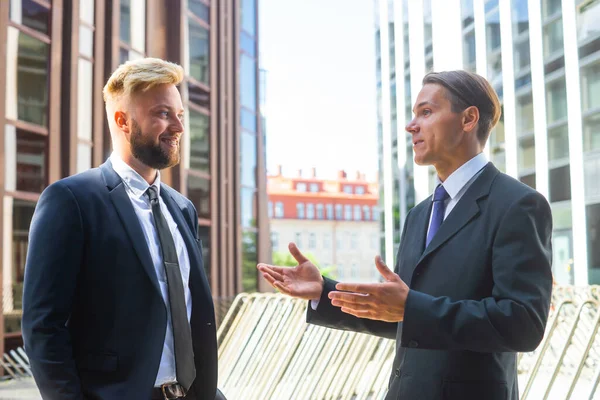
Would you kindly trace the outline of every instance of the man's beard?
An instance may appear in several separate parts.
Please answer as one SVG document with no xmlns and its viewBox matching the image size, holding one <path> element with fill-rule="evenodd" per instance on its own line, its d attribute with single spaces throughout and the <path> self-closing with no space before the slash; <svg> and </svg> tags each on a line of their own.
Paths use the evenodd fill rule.
<svg viewBox="0 0 600 400">
<path fill-rule="evenodd" d="M 160 170 L 174 166 L 178 164 L 180 160 L 179 145 L 176 150 L 170 152 L 163 149 L 159 140 L 158 142 L 154 142 L 143 134 L 140 127 L 135 120 L 132 123 L 132 131 L 130 139 L 130 145 L 133 156 L 144 164 L 152 168 Z"/>
</svg>

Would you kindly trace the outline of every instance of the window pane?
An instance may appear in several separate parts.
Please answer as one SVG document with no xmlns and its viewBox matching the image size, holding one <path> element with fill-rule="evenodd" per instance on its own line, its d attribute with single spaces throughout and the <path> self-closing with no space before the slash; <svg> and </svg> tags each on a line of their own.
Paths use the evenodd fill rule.
<svg viewBox="0 0 600 400">
<path fill-rule="evenodd" d="M 329 220 L 333 220 L 333 206 L 332 204 L 328 204 L 326 205 L 327 219 Z"/>
<path fill-rule="evenodd" d="M 560 160 L 558 159 L 568 158 L 569 154 L 568 131 L 568 127 L 566 124 L 561 126 L 554 128 L 548 131 L 548 151 L 549 161 Z"/>
<path fill-rule="evenodd" d="M 255 113 L 249 111 L 243 108 L 241 110 L 241 124 L 243 128 L 253 133 L 256 133 L 257 128 L 256 127 L 256 123 L 257 121 Z"/>
<path fill-rule="evenodd" d="M 519 136 L 525 133 L 532 131 L 534 127 L 533 113 L 533 109 L 532 96 L 530 92 L 524 95 L 517 98 L 516 116 L 516 120 L 517 134 Z"/>
<path fill-rule="evenodd" d="M 82 172 L 92 167 L 92 150 L 90 145 L 83 143 L 78 143 L 77 150 L 77 173 Z"/>
<path fill-rule="evenodd" d="M 80 19 L 86 22 L 91 25 L 94 25 L 94 14 L 95 0 L 80 0 L 79 4 L 80 8 Z"/>
<path fill-rule="evenodd" d="M 511 9 L 512 9 L 513 25 L 513 31 L 515 36 L 528 30 L 529 28 L 529 19 L 528 6 L 527 1 L 519 0 L 512 0 Z"/>
<path fill-rule="evenodd" d="M 93 64 L 89 61 L 80 58 L 78 68 L 78 94 L 77 103 L 78 125 L 78 137 L 85 140 L 92 141 L 92 99 L 93 77 Z"/>
<path fill-rule="evenodd" d="M 324 209 L 323 204 L 317 204 L 317 218 L 319 219 L 323 219 L 324 217 Z"/>
<path fill-rule="evenodd" d="M 463 45 L 464 47 L 463 62 L 465 67 L 471 67 L 475 65 L 476 61 L 476 51 L 475 34 L 473 30 L 464 36 L 464 41 Z"/>
<path fill-rule="evenodd" d="M 256 187 L 256 177 L 257 155 L 257 137 L 243 132 L 241 134 L 241 166 L 240 164 L 241 172 L 241 185 L 247 186 Z"/>
<path fill-rule="evenodd" d="M 25 265 L 28 242 L 29 229 L 35 206 L 35 203 L 27 201 L 6 197 L 4 201 L 5 219 L 5 226 L 8 226 L 12 232 L 12 237 L 6 234 L 3 248 L 8 254 L 9 259 L 12 266 L 3 270 L 10 275 L 4 277 L 3 309 L 5 317 L 5 332 L 19 332 L 21 329 L 20 324 L 21 318 L 23 285 Z"/>
<path fill-rule="evenodd" d="M 352 220 L 352 208 L 350 205 L 346 205 L 345 204 L 344 209 L 345 220 Z"/>
<path fill-rule="evenodd" d="M 561 10 L 561 0 L 542 0 L 542 8 L 543 16 L 545 17 L 549 17 L 553 15 Z"/>
<path fill-rule="evenodd" d="M 519 43 L 515 43 L 515 50 L 514 59 L 515 71 L 518 71 L 530 65 L 530 43 L 528 38 L 525 40 L 523 40 Z"/>
<path fill-rule="evenodd" d="M 310 203 L 308 204 L 307 205 L 307 219 L 314 219 L 314 214 L 315 210 L 314 208 L 314 204 Z"/>
<path fill-rule="evenodd" d="M 93 39 L 93 32 L 88 26 L 80 25 L 79 31 L 80 35 L 79 40 L 79 51 L 81 55 L 92 58 L 93 56 L 93 50 L 94 46 Z"/>
<path fill-rule="evenodd" d="M 590 2 L 583 7 L 577 7 L 577 22 L 578 38 L 580 43 L 587 39 L 600 35 L 600 26 L 597 21 L 600 21 L 600 2 L 596 0 L 591 2 Z"/>
<path fill-rule="evenodd" d="M 548 122 L 549 124 L 558 121 L 567 117 L 566 87 L 564 77 L 547 85 L 547 110 Z"/>
<path fill-rule="evenodd" d="M 252 35 L 255 35 L 256 5 L 255 0 L 241 0 L 241 11 L 242 29 L 246 31 Z"/>
<path fill-rule="evenodd" d="M 245 54 L 241 54 L 241 64 L 240 68 L 241 72 L 240 79 L 240 89 L 241 105 L 252 111 L 256 111 L 256 62 Z"/>
<path fill-rule="evenodd" d="M 581 81 L 582 89 L 582 106 L 584 111 L 600 107 L 600 61 L 593 64 L 582 69 L 582 77 Z"/>
<path fill-rule="evenodd" d="M 188 173 L 187 176 L 187 183 L 188 197 L 192 202 L 196 208 L 199 218 L 206 219 L 210 219 L 210 181 L 207 179 L 198 177 Z"/>
<path fill-rule="evenodd" d="M 13 62 L 7 64 L 6 99 L 6 108 L 7 118 L 20 120 L 47 127 L 48 123 L 48 71 L 49 45 L 28 35 L 19 32 L 16 28 L 8 27 L 7 56 L 9 60 L 17 60 L 16 66 Z"/>
<path fill-rule="evenodd" d="M 39 4 L 31 0 L 11 0 L 10 7 L 10 19 L 17 24 L 23 25 L 47 35 L 49 35 L 50 14 L 50 10 Z"/>
<path fill-rule="evenodd" d="M 144 53 L 146 48 L 145 46 L 146 30 L 146 0 L 129 0 L 131 4 L 131 9 L 136 11 L 131 14 L 130 26 L 131 24 L 131 47 L 139 52 Z"/>
<path fill-rule="evenodd" d="M 297 218 L 300 219 L 304 219 L 305 217 L 305 212 L 304 203 L 297 203 L 296 207 L 297 209 Z"/>
<path fill-rule="evenodd" d="M 131 0 L 120 0 L 120 40 L 126 43 L 131 44 L 131 25 L 130 27 L 131 19 Z"/>
<path fill-rule="evenodd" d="M 339 204 L 335 206 L 336 216 L 336 220 L 342 220 L 343 218 L 342 209 L 342 205 L 339 205 Z"/>
<path fill-rule="evenodd" d="M 492 12 L 494 13 L 486 15 L 486 28 L 487 48 L 489 52 L 493 52 L 495 50 L 500 48 L 501 44 L 500 28 L 499 17 L 499 11 Z"/>
<path fill-rule="evenodd" d="M 241 188 L 241 223 L 244 228 L 257 227 L 257 207 L 256 203 L 257 201 L 256 190 L 252 188 Z"/>
<path fill-rule="evenodd" d="M 284 214 L 284 207 L 282 202 L 277 202 L 275 206 L 275 217 L 278 218 L 283 218 Z"/>
<path fill-rule="evenodd" d="M 550 202 L 563 201 L 571 199 L 570 169 L 569 164 L 562 167 L 551 169 L 549 172 L 549 178 L 550 194 L 549 198 Z"/>
<path fill-rule="evenodd" d="M 474 9 L 473 0 L 461 0 L 461 8 L 462 24 L 463 28 L 468 26 L 472 24 L 474 21 Z"/>
<path fill-rule="evenodd" d="M 600 149 L 600 112 L 588 117 L 583 120 L 584 151 L 588 151 Z"/>
<path fill-rule="evenodd" d="M 535 166 L 535 158 L 534 141 L 534 137 L 533 136 L 519 140 L 518 155 L 519 170 L 534 168 Z"/>
<path fill-rule="evenodd" d="M 600 269 L 600 204 L 594 204 L 586 207 L 587 229 L 588 247 L 587 245 L 588 253 L 588 263 L 590 269 Z M 590 280 L 590 284 L 600 284 L 600 276 L 598 272 L 594 272 L 595 277 L 594 281 Z"/>
<path fill-rule="evenodd" d="M 250 55 L 251 57 L 255 57 L 256 53 L 255 46 L 256 48 L 256 43 L 254 37 L 253 37 L 249 35 L 245 32 L 241 32 L 240 37 L 241 49 Z"/>
<path fill-rule="evenodd" d="M 536 179 L 536 175 L 535 173 L 524 176 L 523 175 L 520 179 L 521 182 L 529 186 L 534 189 L 536 188 L 536 184 L 535 183 Z"/>
<path fill-rule="evenodd" d="M 201 1 L 199 0 L 188 0 L 188 4 L 189 10 L 190 11 L 195 15 L 201 19 L 207 22 L 210 22 L 210 18 L 209 7 Z"/>
<path fill-rule="evenodd" d="M 557 52 L 561 52 L 563 49 L 563 39 L 562 18 L 560 18 L 547 25 L 543 30 L 544 56 L 547 58 Z"/>
<path fill-rule="evenodd" d="M 209 67 L 209 31 L 201 26 L 194 20 L 190 18 L 189 21 L 189 40 L 190 76 L 198 81 L 207 85 L 210 85 Z"/>
<path fill-rule="evenodd" d="M 20 191 L 36 193 L 41 193 L 46 186 L 47 172 L 47 136 L 32 133 L 7 125 L 5 131 L 6 186 L 6 189 L 10 191 Z"/>
<path fill-rule="evenodd" d="M 188 114 L 190 128 L 190 168 L 199 171 L 210 173 L 210 143 L 209 118 L 208 116 L 189 107 Z"/>
<path fill-rule="evenodd" d="M 254 292 L 258 290 L 258 273 L 256 268 L 257 260 L 257 234 L 253 232 L 243 232 L 242 237 L 242 283 L 243 291 L 248 292 Z"/>
<path fill-rule="evenodd" d="M 195 104 L 205 108 L 210 109 L 210 95 L 208 91 L 200 87 L 188 82 L 188 91 L 189 101 Z"/>
</svg>

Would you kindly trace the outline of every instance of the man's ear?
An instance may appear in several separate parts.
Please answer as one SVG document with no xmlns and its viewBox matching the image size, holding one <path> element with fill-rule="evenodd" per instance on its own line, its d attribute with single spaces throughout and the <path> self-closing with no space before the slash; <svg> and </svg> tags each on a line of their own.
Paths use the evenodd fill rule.
<svg viewBox="0 0 600 400">
<path fill-rule="evenodd" d="M 126 133 L 130 133 L 130 126 L 129 126 L 126 113 L 122 111 L 115 111 L 114 114 L 114 119 L 115 123 L 119 129 Z"/>
<path fill-rule="evenodd" d="M 478 126 L 479 118 L 479 112 L 478 108 L 474 106 L 470 106 L 463 111 L 463 116 L 462 121 L 463 127 L 463 131 L 471 133 L 472 132 L 476 132 Z"/>
</svg>

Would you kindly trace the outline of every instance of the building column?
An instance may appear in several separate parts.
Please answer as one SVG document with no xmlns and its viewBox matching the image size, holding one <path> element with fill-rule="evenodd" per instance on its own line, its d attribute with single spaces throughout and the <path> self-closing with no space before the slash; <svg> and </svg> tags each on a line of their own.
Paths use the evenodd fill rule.
<svg viewBox="0 0 600 400">
<path fill-rule="evenodd" d="M 533 104 L 535 156 L 536 186 L 536 190 L 549 199 L 549 189 L 548 146 L 548 142 L 546 112 L 546 100 L 544 64 L 542 28 L 541 3 L 537 0 L 528 0 L 529 20 L 530 62 L 532 85 L 532 96 Z"/>
<path fill-rule="evenodd" d="M 586 228 L 586 215 L 584 185 L 583 145 L 582 130 L 581 97 L 580 72 L 579 68 L 576 9 L 574 0 L 562 0 L 563 33 L 565 70 L 568 124 L 570 171 L 572 198 L 573 252 L 574 266 L 574 283 L 578 286 L 588 285 L 587 233 Z"/>
<path fill-rule="evenodd" d="M 381 109 L 383 150 L 384 188 L 384 217 L 385 247 L 385 259 L 388 264 L 393 264 L 394 256 L 394 250 L 393 231 L 394 227 L 393 214 L 393 190 L 394 186 L 392 164 L 391 114 L 390 65 L 389 49 L 390 45 L 388 6 L 388 0 L 379 0 L 379 19 L 381 51 L 381 78 L 382 82 L 381 89 Z"/>
<path fill-rule="evenodd" d="M 462 69 L 463 60 L 462 37 L 462 28 L 461 7 L 460 0 L 432 0 L 432 27 L 433 45 L 434 71 L 438 72 L 452 70 Z"/>
<path fill-rule="evenodd" d="M 411 80 L 411 103 L 414 104 L 419 93 L 422 87 L 422 81 L 425 75 L 426 68 L 424 52 L 424 23 L 423 0 L 410 0 L 408 3 L 408 12 L 409 30 L 411 33 L 409 36 Z M 413 160 L 414 166 L 415 205 L 426 199 L 430 194 L 429 187 L 428 166 L 418 166 Z"/>
<path fill-rule="evenodd" d="M 511 12 L 511 1 L 499 1 L 499 11 L 501 39 L 503 93 L 505 140 L 506 174 L 516 178 L 518 174 L 517 144 L 516 129 L 515 87 L 513 49 L 513 42 Z"/>
</svg>

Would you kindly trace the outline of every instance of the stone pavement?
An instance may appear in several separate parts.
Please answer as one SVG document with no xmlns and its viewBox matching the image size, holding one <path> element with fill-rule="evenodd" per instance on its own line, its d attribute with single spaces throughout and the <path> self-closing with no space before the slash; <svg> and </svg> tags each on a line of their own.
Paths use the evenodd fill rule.
<svg viewBox="0 0 600 400">
<path fill-rule="evenodd" d="M 12 380 L 4 382 L 0 382 L 0 400 L 41 400 L 41 397 L 37 388 L 32 378 L 26 378 L 16 381 Z"/>
</svg>

